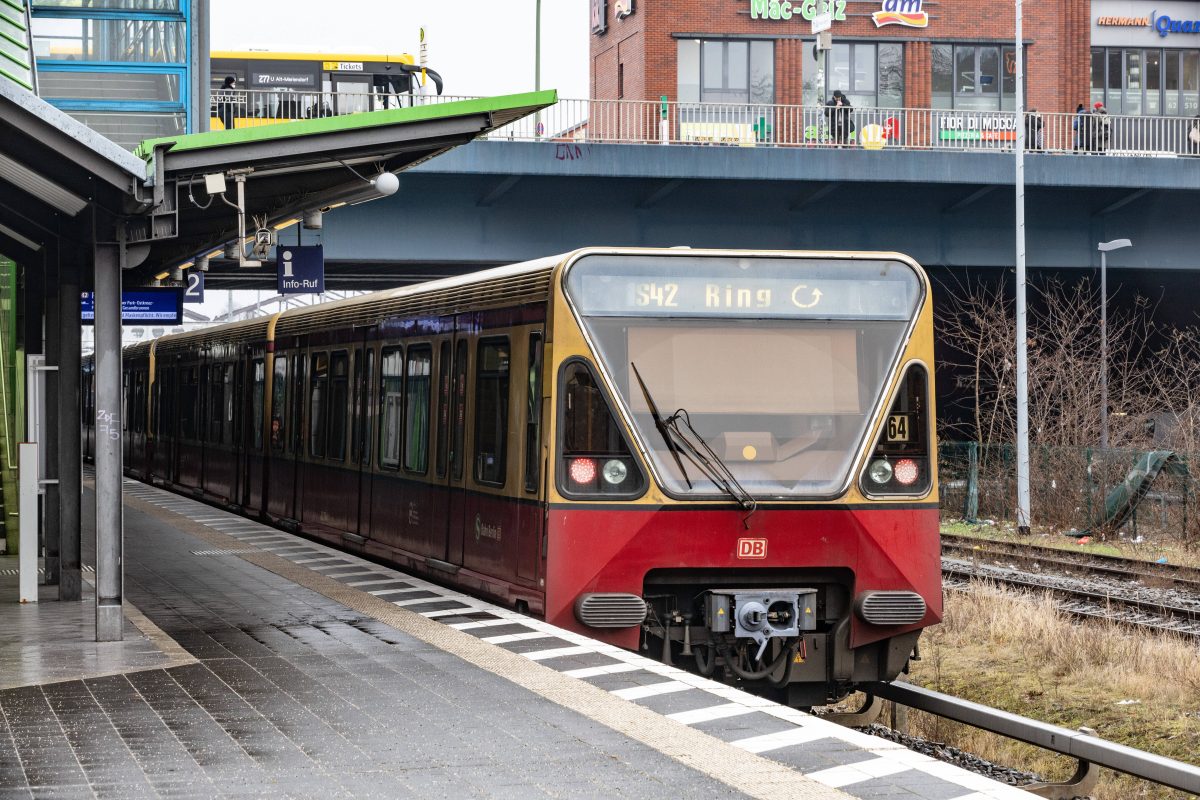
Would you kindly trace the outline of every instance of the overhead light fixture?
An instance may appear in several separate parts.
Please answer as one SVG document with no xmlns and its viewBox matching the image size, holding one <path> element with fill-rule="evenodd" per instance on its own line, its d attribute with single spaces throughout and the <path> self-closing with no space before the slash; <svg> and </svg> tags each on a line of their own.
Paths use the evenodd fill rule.
<svg viewBox="0 0 1200 800">
<path fill-rule="evenodd" d="M 323 213 L 321 209 L 313 209 L 303 212 L 303 223 L 305 228 L 311 230 L 320 230 L 323 226 Z"/>
<path fill-rule="evenodd" d="M 298 218 L 293 218 L 279 223 L 273 226 L 274 230 L 278 231 L 286 229 L 296 224 L 300 221 Z"/>
<path fill-rule="evenodd" d="M 377 192 L 384 197 L 390 196 L 396 193 L 399 187 L 399 182 L 398 178 L 394 173 L 388 172 L 383 172 L 371 181 Z"/>
<path fill-rule="evenodd" d="M 71 216 L 76 216 L 88 206 L 88 201 L 4 154 L 0 153 L 0 177 L 27 193 Z"/>
<path fill-rule="evenodd" d="M 170 275 L 170 271 L 165 271 L 155 275 L 155 280 L 160 281 L 166 279 Z"/>
<path fill-rule="evenodd" d="M 197 258 L 195 265 L 198 271 L 203 272 L 207 272 L 209 268 L 210 258 L 208 255 Z"/>
</svg>

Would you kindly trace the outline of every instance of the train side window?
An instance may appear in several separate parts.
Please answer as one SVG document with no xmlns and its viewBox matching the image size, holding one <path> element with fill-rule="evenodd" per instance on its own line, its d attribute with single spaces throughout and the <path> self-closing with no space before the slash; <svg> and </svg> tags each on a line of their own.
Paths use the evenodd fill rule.
<svg viewBox="0 0 1200 800">
<path fill-rule="evenodd" d="M 206 365 L 199 369 L 199 380 L 196 387 L 197 403 L 197 414 L 196 418 L 197 438 L 201 441 L 206 441 L 209 435 L 209 414 L 208 409 L 211 401 L 210 392 L 210 367 Z"/>
<path fill-rule="evenodd" d="M 432 349 L 428 344 L 408 348 L 406 367 L 405 428 L 404 466 L 406 470 L 424 474 L 427 470 L 430 421 Z"/>
<path fill-rule="evenodd" d="M 348 351 L 340 351 L 332 354 L 331 358 L 329 402 L 326 411 L 328 419 L 328 458 L 338 461 L 346 461 L 346 417 L 348 410 L 349 375 L 348 368 Z"/>
<path fill-rule="evenodd" d="M 452 389 L 453 393 L 453 408 L 451 422 L 453 432 L 451 437 L 452 443 L 450 454 L 451 472 L 454 480 L 461 480 L 463 476 L 463 457 L 465 434 L 466 396 L 466 388 L 468 369 L 468 346 L 466 340 L 459 340 L 456 346 L 453 369 Z"/>
<path fill-rule="evenodd" d="M 270 445 L 272 453 L 281 453 L 285 450 L 287 429 L 285 429 L 284 422 L 287 413 L 286 398 L 288 357 L 276 355 L 273 361 L 272 401 L 270 439 Z"/>
<path fill-rule="evenodd" d="M 261 452 L 263 448 L 263 427 L 265 384 L 265 368 L 263 359 L 253 359 L 253 384 L 251 410 L 253 438 L 253 447 L 256 452 Z"/>
<path fill-rule="evenodd" d="M 304 442 L 304 431 L 303 422 L 305 390 L 305 360 L 303 355 L 297 355 L 292 360 L 293 375 L 290 425 L 292 432 L 291 451 L 297 455 L 303 454 Z"/>
<path fill-rule="evenodd" d="M 363 348 L 359 347 L 355 350 L 352 371 L 352 378 L 350 386 L 352 395 L 351 408 L 351 419 L 350 462 L 357 464 L 362 462 L 362 432 L 365 422 L 363 415 L 365 410 L 363 377 L 365 353 Z"/>
<path fill-rule="evenodd" d="M 181 373 L 179 400 L 179 412 L 180 438 L 186 440 L 195 440 L 197 436 L 197 401 L 195 371 L 195 367 L 183 367 Z"/>
<path fill-rule="evenodd" d="M 328 414 L 326 404 L 328 393 L 329 371 L 329 358 L 328 353 L 322 352 L 311 355 L 309 410 L 309 456 L 324 458 L 326 451 L 326 439 L 328 424 Z"/>
<path fill-rule="evenodd" d="M 536 493 L 540 480 L 540 433 L 542 366 L 543 344 L 541 331 L 530 333 L 529 339 L 527 389 L 528 394 L 526 407 L 524 485 L 525 491 Z"/>
<path fill-rule="evenodd" d="M 130 372 L 122 372 L 122 401 L 125 408 L 131 409 L 132 407 Z M 121 425 L 123 430 L 129 430 L 129 414 L 123 414 L 121 420 Z"/>
<path fill-rule="evenodd" d="M 449 341 L 443 341 L 439 347 L 438 368 L 438 409 L 436 460 L 436 477 L 445 477 L 446 473 L 449 449 L 449 432 L 451 385 L 451 345 Z"/>
<path fill-rule="evenodd" d="M 230 363 L 224 367 L 224 374 L 222 436 L 222 443 L 229 445 L 234 443 L 237 431 L 235 427 L 235 367 Z"/>
<path fill-rule="evenodd" d="M 371 402 L 371 389 L 374 379 L 374 350 L 368 347 L 365 352 L 365 367 L 361 385 L 362 389 L 361 411 L 356 416 L 356 423 L 361 427 L 357 437 L 360 444 L 360 462 L 365 468 L 371 464 L 372 452 L 372 444 L 373 408 Z"/>
<path fill-rule="evenodd" d="M 222 369 L 221 365 L 215 365 L 209 371 L 209 381 L 202 381 L 202 385 L 207 387 L 208 393 L 206 417 L 207 421 L 207 441 L 214 444 L 221 442 L 221 427 L 223 408 L 224 383 L 222 377 Z"/>
<path fill-rule="evenodd" d="M 478 345 L 475 385 L 476 407 L 474 438 L 475 479 L 478 483 L 503 486 L 506 474 L 507 438 L 509 398 L 510 349 L 508 337 L 482 341 Z"/>
<path fill-rule="evenodd" d="M 381 359 L 380 409 L 380 467 L 397 470 L 400 464 L 401 448 L 401 424 L 403 373 L 403 360 L 401 347 L 385 348 Z"/>
</svg>

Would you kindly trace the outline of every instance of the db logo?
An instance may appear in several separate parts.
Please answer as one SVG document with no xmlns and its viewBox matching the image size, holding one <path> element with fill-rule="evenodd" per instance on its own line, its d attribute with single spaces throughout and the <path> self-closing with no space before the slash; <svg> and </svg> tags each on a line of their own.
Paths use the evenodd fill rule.
<svg viewBox="0 0 1200 800">
<path fill-rule="evenodd" d="M 767 539 L 763 538 L 740 538 L 737 543 L 737 558 L 742 559 L 765 559 L 767 555 Z"/>
</svg>

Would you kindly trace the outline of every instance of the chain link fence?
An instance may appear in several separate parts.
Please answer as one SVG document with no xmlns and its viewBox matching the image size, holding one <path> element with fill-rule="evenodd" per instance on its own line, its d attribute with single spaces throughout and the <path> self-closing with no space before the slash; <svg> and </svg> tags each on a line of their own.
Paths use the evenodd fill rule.
<svg viewBox="0 0 1200 800">
<path fill-rule="evenodd" d="M 1077 533 L 1109 538 L 1123 532 L 1127 537 L 1168 538 L 1188 546 L 1200 543 L 1200 511 L 1196 480 L 1200 455 L 1164 450 L 1151 451 L 1068 447 L 1032 447 L 1030 457 L 1031 511 L 1035 528 L 1048 532 Z M 1015 523 L 1016 493 L 1016 457 L 1013 445 L 992 445 L 973 442 L 940 442 L 939 447 L 939 477 L 942 517 L 944 521 Z"/>
</svg>

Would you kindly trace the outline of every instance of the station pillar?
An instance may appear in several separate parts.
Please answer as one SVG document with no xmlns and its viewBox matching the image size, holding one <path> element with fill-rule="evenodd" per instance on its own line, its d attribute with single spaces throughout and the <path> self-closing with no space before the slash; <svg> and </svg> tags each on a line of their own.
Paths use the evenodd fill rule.
<svg viewBox="0 0 1200 800">
<path fill-rule="evenodd" d="M 121 296 L 123 244 L 97 243 L 94 248 L 95 325 L 95 409 L 96 589 L 96 641 L 120 641 L 123 637 L 123 570 L 122 433 L 123 418 L 121 360 Z"/>
<path fill-rule="evenodd" d="M 43 501 L 43 522 L 45 555 L 44 566 L 44 584 L 58 585 L 60 577 L 60 512 L 56 479 L 58 472 L 57 458 L 60 424 L 57 413 L 58 384 L 56 371 L 50 368 L 45 374 L 44 408 L 40 410 L 43 421 L 43 445 L 39 459 L 42 473 L 47 482 L 44 486 Z M 60 350 L 61 334 L 59 320 L 59 245 L 47 249 L 46 259 L 45 330 L 45 367 L 56 367 L 60 362 Z"/>
<path fill-rule="evenodd" d="M 77 251 L 71 251 L 70 257 L 61 260 L 58 297 L 59 346 L 57 408 L 50 411 L 57 416 L 58 445 L 57 454 L 59 537 L 59 601 L 79 601 L 82 597 L 81 572 L 81 496 L 82 492 L 81 389 L 81 348 L 80 271 Z"/>
</svg>

